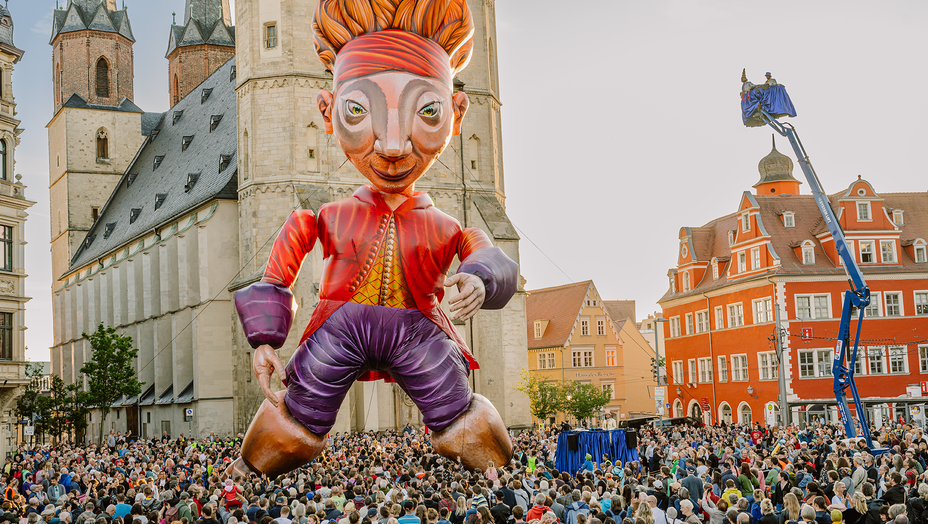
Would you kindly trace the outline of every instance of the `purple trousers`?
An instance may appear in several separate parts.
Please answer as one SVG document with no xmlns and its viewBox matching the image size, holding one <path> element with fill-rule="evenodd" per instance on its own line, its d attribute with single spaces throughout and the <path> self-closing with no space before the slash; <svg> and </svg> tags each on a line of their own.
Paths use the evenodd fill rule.
<svg viewBox="0 0 928 524">
<path fill-rule="evenodd" d="M 314 434 L 325 435 L 334 425 L 337 413 L 350 387 L 361 374 L 370 370 L 386 371 L 410 397 L 423 414 L 424 423 L 433 431 L 441 431 L 467 410 L 473 397 L 467 381 L 469 366 L 460 349 L 441 329 L 417 310 L 392 308 L 352 303 L 346 303 L 331 315 L 296 351 L 287 366 L 288 388 L 284 399 L 291 414 Z"/>
</svg>

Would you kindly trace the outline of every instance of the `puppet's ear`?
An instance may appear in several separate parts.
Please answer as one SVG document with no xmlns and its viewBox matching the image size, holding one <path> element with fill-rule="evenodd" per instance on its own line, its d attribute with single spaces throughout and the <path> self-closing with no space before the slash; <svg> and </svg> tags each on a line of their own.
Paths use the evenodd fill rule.
<svg viewBox="0 0 928 524">
<path fill-rule="evenodd" d="M 331 115 L 333 104 L 333 97 L 332 93 L 326 90 L 321 90 L 317 96 L 317 104 L 324 120 L 325 130 L 327 134 L 333 134 L 333 128 Z"/>
<path fill-rule="evenodd" d="M 467 93 L 460 91 L 453 95 L 452 102 L 454 112 L 453 135 L 460 135 L 463 119 L 469 107 L 469 99 Z"/>
</svg>

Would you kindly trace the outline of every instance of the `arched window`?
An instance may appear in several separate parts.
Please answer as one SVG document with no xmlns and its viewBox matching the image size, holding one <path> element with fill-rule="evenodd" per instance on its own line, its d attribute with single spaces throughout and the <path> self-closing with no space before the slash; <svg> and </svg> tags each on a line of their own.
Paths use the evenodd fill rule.
<svg viewBox="0 0 928 524">
<path fill-rule="evenodd" d="M 173 81 L 173 92 L 172 107 L 179 102 L 179 86 L 178 77 L 175 73 Z"/>
<path fill-rule="evenodd" d="M 110 96 L 110 86 L 109 65 L 107 61 L 104 57 L 100 57 L 96 65 L 96 97 L 109 98 Z"/>
<path fill-rule="evenodd" d="M 97 153 L 97 159 L 109 159 L 108 148 L 108 134 L 106 130 L 101 128 L 97 133 L 96 137 Z"/>
<path fill-rule="evenodd" d="M 732 424 L 732 409 L 728 403 L 722 403 L 720 410 L 720 414 L 721 422 L 724 422 L 728 424 Z"/>
<path fill-rule="evenodd" d="M 0 139 L 0 179 L 4 180 L 8 180 L 8 161 L 7 144 L 5 139 Z"/>
<path fill-rule="evenodd" d="M 746 403 L 742 403 L 739 409 L 739 424 L 752 424 L 752 411 L 750 406 Z"/>
<path fill-rule="evenodd" d="M 682 402 L 678 399 L 674 401 L 673 408 L 673 416 L 676 417 L 680 417 L 684 416 L 683 407 Z"/>
</svg>

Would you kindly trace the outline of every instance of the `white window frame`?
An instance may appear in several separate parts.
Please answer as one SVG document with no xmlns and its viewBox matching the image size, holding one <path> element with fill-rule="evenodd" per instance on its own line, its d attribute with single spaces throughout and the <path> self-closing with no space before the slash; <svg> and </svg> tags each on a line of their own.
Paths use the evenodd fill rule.
<svg viewBox="0 0 928 524">
<path fill-rule="evenodd" d="M 684 368 L 682 360 L 672 361 L 672 379 L 674 384 L 684 384 Z"/>
<path fill-rule="evenodd" d="M 914 246 L 914 261 L 919 264 L 928 263 L 928 245 L 916 242 Z"/>
<path fill-rule="evenodd" d="M 887 350 L 888 362 L 888 366 L 887 371 L 891 374 L 908 374 L 908 357 L 907 346 L 889 346 Z M 901 370 L 898 365 L 898 364 L 901 364 Z M 894 371 L 894 364 L 896 364 Z"/>
<path fill-rule="evenodd" d="M 596 316 L 596 324 L 597 336 L 605 336 L 605 316 Z"/>
<path fill-rule="evenodd" d="M 715 319 L 716 325 L 715 329 L 717 330 L 726 329 L 725 318 L 725 308 L 722 306 L 716 306 L 714 312 L 715 310 Z"/>
<path fill-rule="evenodd" d="M 778 380 L 778 368 L 775 351 L 769 351 L 765 352 L 757 352 L 758 364 L 758 380 Z"/>
<path fill-rule="evenodd" d="M 682 292 L 686 292 L 690 291 L 690 278 L 689 273 L 688 271 L 684 271 L 682 275 Z"/>
<path fill-rule="evenodd" d="M 861 264 L 873 264 L 877 263 L 875 246 L 875 242 L 871 240 L 858 240 L 859 252 L 859 260 Z M 864 255 L 866 254 L 870 256 L 870 261 L 864 261 Z M 865 253 L 865 247 L 869 248 L 869 252 Z"/>
<path fill-rule="evenodd" d="M 542 325 L 541 321 L 535 321 L 534 326 L 534 337 L 536 340 L 542 338 Z"/>
<path fill-rule="evenodd" d="M 667 278 L 669 278 L 670 290 L 671 293 L 676 293 L 676 288 L 675 279 L 674 275 L 671 275 Z"/>
<path fill-rule="evenodd" d="M 885 317 L 901 317 L 905 316 L 903 304 L 903 293 L 894 291 L 883 291 L 884 298 L 883 303 L 883 312 Z M 890 296 L 894 296 L 898 303 L 893 305 L 898 307 L 898 314 L 890 314 L 889 299 Z"/>
<path fill-rule="evenodd" d="M 689 335 L 694 334 L 695 332 L 694 316 L 693 313 L 685 313 L 686 334 Z"/>
<path fill-rule="evenodd" d="M 817 320 L 833 318 L 832 313 L 831 294 L 798 294 L 794 296 L 795 318 L 798 320 Z M 800 304 L 802 299 L 808 299 L 809 305 L 809 317 L 804 317 L 800 316 Z M 818 307 L 816 303 L 816 299 L 825 297 L 826 305 L 825 317 L 818 315 Z"/>
<path fill-rule="evenodd" d="M 786 212 L 783 214 L 784 228 L 795 228 L 795 217 L 793 212 Z"/>
<path fill-rule="evenodd" d="M 709 331 L 710 322 L 709 318 L 709 314 L 708 310 L 705 310 L 696 312 L 696 333 L 703 333 Z"/>
<path fill-rule="evenodd" d="M 894 240 L 880 240 L 880 250 L 881 262 L 885 264 L 893 263 L 897 263 L 896 248 L 896 244 Z M 887 251 L 885 251 L 885 247 L 889 246 L 889 258 L 886 257 Z"/>
<path fill-rule="evenodd" d="M 765 298 L 761 299 L 753 300 L 754 323 L 757 324 L 769 322 L 773 321 L 773 317 L 774 315 L 771 298 Z"/>
<path fill-rule="evenodd" d="M 751 249 L 752 263 L 752 270 L 758 270 L 761 268 L 760 247 L 756 247 Z"/>
<path fill-rule="evenodd" d="M 699 383 L 711 383 L 713 378 L 713 370 L 712 361 L 711 357 L 706 357 L 704 358 L 699 358 L 698 361 Z"/>
<path fill-rule="evenodd" d="M 718 280 L 719 276 L 719 271 L 718 260 L 714 258 L 713 257 L 712 264 L 712 272 L 713 280 Z"/>
<path fill-rule="evenodd" d="M 615 399 L 615 381 L 604 381 L 599 384 L 604 392 L 609 387 L 610 392 L 609 399 Z"/>
<path fill-rule="evenodd" d="M 728 306 L 728 322 L 730 327 L 740 327 L 744 325 L 743 305 L 739 302 L 740 303 L 730 304 Z"/>
<path fill-rule="evenodd" d="M 870 303 L 865 310 L 865 318 L 874 318 L 883 317 L 882 298 L 882 292 L 876 291 L 871 292 L 871 298 Z"/>
<path fill-rule="evenodd" d="M 745 382 L 749 381 L 749 372 L 747 364 L 747 354 L 737 354 L 731 356 L 731 370 L 732 382 Z"/>
<path fill-rule="evenodd" d="M 536 357 L 536 365 L 538 370 L 544 370 L 548 369 L 547 364 L 547 353 L 538 353 Z"/>
<path fill-rule="evenodd" d="M 928 291 L 915 291 L 914 293 L 915 315 L 920 316 L 928 315 Z"/>
<path fill-rule="evenodd" d="M 867 363 L 868 375 L 879 375 L 886 374 L 887 370 L 886 357 L 886 348 L 882 346 L 871 346 L 867 348 Z M 874 371 L 874 364 L 879 363 L 880 371 Z"/>
<path fill-rule="evenodd" d="M 728 382 L 728 361 L 726 356 L 718 356 L 718 363 L 719 367 L 718 369 L 719 377 L 718 381 L 722 383 Z"/>
<path fill-rule="evenodd" d="M 728 245 L 731 246 L 734 244 L 735 236 L 734 234 L 735 232 L 729 229 L 728 234 Z"/>
<path fill-rule="evenodd" d="M 919 370 L 921 374 L 928 373 L 928 345 L 924 344 L 918 346 L 919 362 Z"/>
<path fill-rule="evenodd" d="M 901 210 L 893 210 L 893 222 L 895 226 L 900 226 L 904 225 L 904 212 Z"/>
<path fill-rule="evenodd" d="M 606 366 L 617 366 L 617 348 L 614 346 L 606 346 L 605 351 L 605 362 Z"/>
<path fill-rule="evenodd" d="M 698 380 L 696 359 L 688 359 L 688 366 L 687 383 L 696 383 Z"/>
<path fill-rule="evenodd" d="M 815 360 L 816 351 L 810 349 L 808 350 L 801 350 L 797 352 L 797 360 L 799 372 L 799 378 L 817 378 L 816 373 L 816 364 Z"/>
<path fill-rule="evenodd" d="M 737 254 L 739 273 L 744 273 L 747 271 L 746 254 L 743 250 Z"/>
<path fill-rule="evenodd" d="M 580 326 L 581 330 L 580 336 L 590 336 L 590 320 L 588 316 L 580 317 Z"/>
<path fill-rule="evenodd" d="M 741 215 L 740 219 L 741 223 L 741 232 L 750 232 L 751 230 L 750 218 L 750 214 L 746 213 L 746 214 Z"/>
<path fill-rule="evenodd" d="M 815 354 L 817 375 L 820 378 L 830 377 L 834 375 L 832 371 L 834 356 L 834 351 L 831 349 L 825 348 L 823 349 L 816 349 Z"/>
<path fill-rule="evenodd" d="M 802 265 L 815 265 L 815 261 L 814 244 L 810 241 L 805 241 L 801 244 L 802 260 Z"/>
<path fill-rule="evenodd" d="M 856 206 L 857 220 L 859 222 L 872 222 L 873 218 L 872 213 L 871 203 L 868 201 L 858 201 Z M 866 217 L 862 217 L 861 211 L 862 205 L 865 210 Z"/>
<path fill-rule="evenodd" d="M 670 317 L 670 337 L 672 338 L 681 336 L 680 333 L 680 316 Z"/>
</svg>

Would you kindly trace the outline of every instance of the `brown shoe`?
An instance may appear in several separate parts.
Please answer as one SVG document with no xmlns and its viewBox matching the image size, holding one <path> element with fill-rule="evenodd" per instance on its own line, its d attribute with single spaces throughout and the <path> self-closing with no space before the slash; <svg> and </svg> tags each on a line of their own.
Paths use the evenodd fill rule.
<svg viewBox="0 0 928 524">
<path fill-rule="evenodd" d="M 442 456 L 454 461 L 460 461 L 465 467 L 475 470 L 485 470 L 490 462 L 499 467 L 504 467 L 511 461 L 513 449 L 508 432 L 497 410 L 487 398 L 475 393 L 470 407 L 449 426 L 443 430 L 432 433 L 431 440 L 433 449 Z"/>
<path fill-rule="evenodd" d="M 324 436 L 318 436 L 312 433 L 289 413 L 284 400 L 285 391 L 277 392 L 279 406 L 275 407 L 265 398 L 251 423 L 242 443 L 242 456 L 229 467 L 241 473 L 243 465 L 255 472 L 273 478 L 293 470 L 310 462 L 320 454 L 326 443 Z"/>
</svg>

